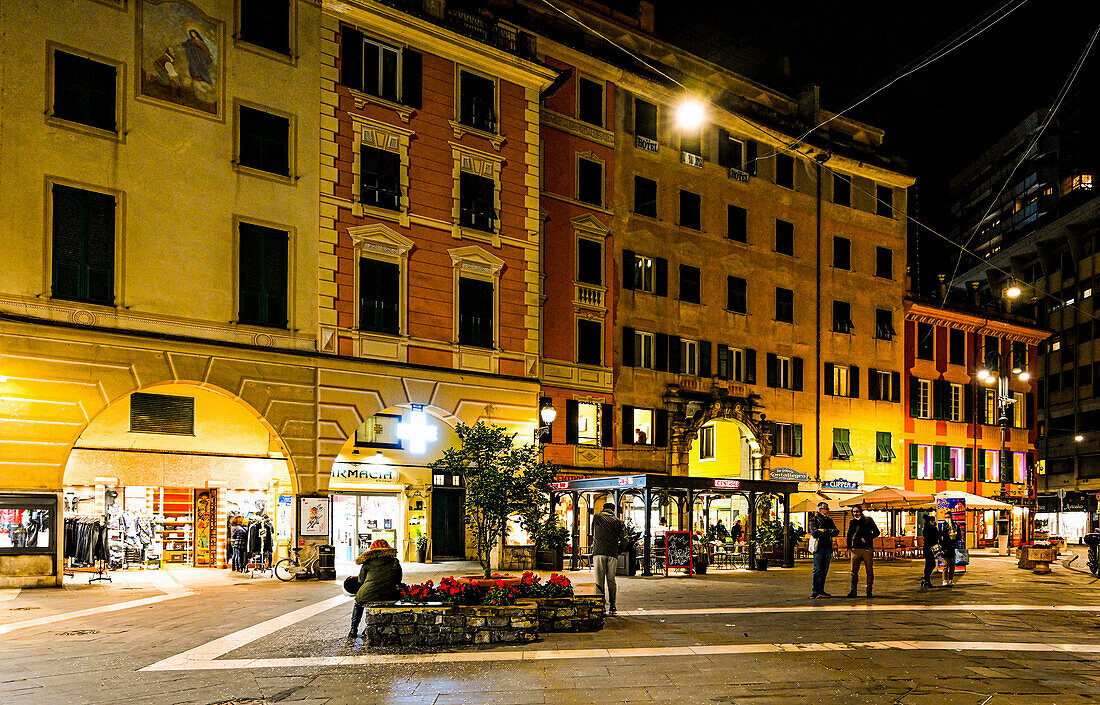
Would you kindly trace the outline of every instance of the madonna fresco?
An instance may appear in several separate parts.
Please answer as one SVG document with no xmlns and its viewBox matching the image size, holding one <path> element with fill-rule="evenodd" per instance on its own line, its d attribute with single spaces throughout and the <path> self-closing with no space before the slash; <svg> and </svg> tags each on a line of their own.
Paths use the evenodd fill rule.
<svg viewBox="0 0 1100 705">
<path fill-rule="evenodd" d="M 186 2 L 143 0 L 139 12 L 138 43 L 140 54 L 139 95 L 176 105 L 220 118 L 222 107 L 222 74 L 223 46 L 222 23 L 210 19 Z"/>
</svg>

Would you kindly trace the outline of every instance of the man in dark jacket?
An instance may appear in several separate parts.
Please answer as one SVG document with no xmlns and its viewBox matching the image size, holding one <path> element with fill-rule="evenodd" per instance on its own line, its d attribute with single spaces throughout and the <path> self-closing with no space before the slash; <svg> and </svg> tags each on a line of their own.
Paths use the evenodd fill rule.
<svg viewBox="0 0 1100 705">
<path fill-rule="evenodd" d="M 924 524 L 922 533 L 923 543 L 923 556 L 925 561 L 923 577 L 921 587 L 932 587 L 931 580 L 931 573 L 935 569 L 937 561 L 935 548 L 940 544 L 941 537 L 933 514 L 929 513 L 924 516 Z"/>
<path fill-rule="evenodd" d="M 399 597 L 399 587 L 402 577 L 402 570 L 397 555 L 396 549 L 392 548 L 386 540 L 378 539 L 372 543 L 371 548 L 356 558 L 356 563 L 361 565 L 359 577 L 360 586 L 355 596 L 355 603 L 353 608 L 351 629 L 349 639 L 357 638 L 360 622 L 365 611 L 366 603 L 373 602 L 395 600 Z"/>
<path fill-rule="evenodd" d="M 616 505 L 612 502 L 605 502 L 601 511 L 594 516 L 592 522 L 592 549 L 596 586 L 597 590 L 608 599 L 608 614 L 616 615 L 616 585 L 617 559 L 623 534 L 623 523 L 616 515 Z"/>
<path fill-rule="evenodd" d="M 851 589 L 846 597 L 855 597 L 857 593 L 859 568 L 861 564 L 865 565 L 866 577 L 866 594 L 868 598 L 873 597 L 873 582 L 874 578 L 873 565 L 874 539 L 880 536 L 880 531 L 873 519 L 865 515 L 861 505 L 857 504 L 852 507 L 853 518 L 849 524 L 847 537 L 848 545 L 851 555 Z"/>
<path fill-rule="evenodd" d="M 809 523 L 811 538 L 817 540 L 813 550 L 812 598 L 831 597 L 825 590 L 825 584 L 833 552 L 833 537 L 839 535 L 839 531 L 831 518 L 827 513 L 829 505 L 825 502 L 819 502 L 817 513 L 810 517 Z"/>
</svg>

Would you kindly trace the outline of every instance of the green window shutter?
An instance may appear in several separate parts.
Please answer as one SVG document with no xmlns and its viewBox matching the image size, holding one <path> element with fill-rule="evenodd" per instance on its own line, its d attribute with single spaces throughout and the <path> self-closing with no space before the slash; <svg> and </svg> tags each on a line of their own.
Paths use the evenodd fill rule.
<svg viewBox="0 0 1100 705">
<path fill-rule="evenodd" d="M 920 379 L 912 376 L 910 379 L 909 391 L 910 395 L 910 418 L 920 418 L 920 404 L 919 400 L 920 396 Z"/>
<path fill-rule="evenodd" d="M 917 444 L 910 442 L 909 449 L 910 479 L 917 479 L 918 475 L 918 471 L 919 453 Z"/>
<path fill-rule="evenodd" d="M 104 305 L 114 305 L 115 198 L 110 195 L 54 184 L 52 188 L 53 212 L 52 237 L 52 296 L 65 299 Z"/>
<path fill-rule="evenodd" d="M 240 223 L 239 228 L 240 243 L 239 262 L 239 310 L 238 319 L 240 323 L 281 328 L 287 328 L 288 232 L 246 223 Z"/>
<path fill-rule="evenodd" d="M 802 424 L 792 424 L 792 456 L 801 457 L 802 455 Z"/>
<path fill-rule="evenodd" d="M 985 465 L 986 461 L 986 455 L 984 450 L 978 448 L 977 459 L 977 477 L 978 481 L 983 482 L 986 480 L 986 469 Z"/>
<path fill-rule="evenodd" d="M 965 481 L 970 482 L 973 478 L 973 449 L 969 447 L 964 449 L 964 468 L 965 476 L 964 474 Z"/>
</svg>

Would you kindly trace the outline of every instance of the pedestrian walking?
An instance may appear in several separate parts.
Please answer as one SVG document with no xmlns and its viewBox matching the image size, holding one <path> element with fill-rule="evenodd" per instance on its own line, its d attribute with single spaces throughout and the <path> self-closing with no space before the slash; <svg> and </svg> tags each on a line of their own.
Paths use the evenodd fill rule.
<svg viewBox="0 0 1100 705">
<path fill-rule="evenodd" d="M 953 581 L 956 565 L 956 551 L 961 532 L 959 525 L 948 515 L 941 530 L 941 545 L 944 564 L 942 586 L 953 586 Z"/>
<path fill-rule="evenodd" d="M 402 569 L 395 550 L 386 540 L 378 539 L 373 542 L 369 549 L 356 558 L 356 563 L 361 565 L 359 576 L 360 586 L 355 595 L 349 639 L 358 638 L 359 626 L 368 602 L 395 600 L 399 597 L 399 587 L 402 577 Z"/>
<path fill-rule="evenodd" d="M 616 516 L 616 505 L 612 502 L 605 502 L 601 511 L 594 516 L 592 522 L 592 550 L 595 573 L 596 589 L 608 600 L 608 614 L 612 615 L 616 614 L 616 587 L 617 559 L 622 547 L 624 532 L 623 522 Z"/>
<path fill-rule="evenodd" d="M 937 554 L 942 555 L 942 551 L 939 547 L 941 537 L 933 514 L 925 514 L 922 530 L 924 566 L 924 570 L 921 587 L 932 587 L 931 580 L 932 571 L 936 568 Z"/>
<path fill-rule="evenodd" d="M 813 557 L 812 590 L 811 598 L 832 597 L 824 590 L 828 571 L 831 563 L 833 548 L 833 537 L 839 535 L 839 531 L 831 518 L 827 513 L 829 505 L 825 502 L 819 502 L 817 513 L 812 516 L 809 521 L 811 538 L 809 547 Z"/>
<path fill-rule="evenodd" d="M 878 538 L 881 532 L 872 518 L 864 514 L 862 506 L 857 504 L 852 507 L 852 519 L 849 524 L 847 539 L 848 545 L 851 555 L 851 588 L 847 598 L 855 597 L 857 593 L 859 569 L 861 565 L 865 566 L 866 580 L 866 597 L 873 598 L 873 586 L 874 576 L 873 565 L 874 539 Z"/>
</svg>

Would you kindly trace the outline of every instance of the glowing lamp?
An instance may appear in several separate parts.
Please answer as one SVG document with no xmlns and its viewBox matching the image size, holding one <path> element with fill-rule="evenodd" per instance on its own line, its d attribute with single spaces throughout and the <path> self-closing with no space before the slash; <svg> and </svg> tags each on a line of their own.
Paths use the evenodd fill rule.
<svg viewBox="0 0 1100 705">
<path fill-rule="evenodd" d="M 696 99 L 686 99 L 677 107 L 676 114 L 676 122 L 682 129 L 689 130 L 694 130 L 700 127 L 704 121 L 705 117 L 705 109 L 703 103 Z"/>
</svg>

